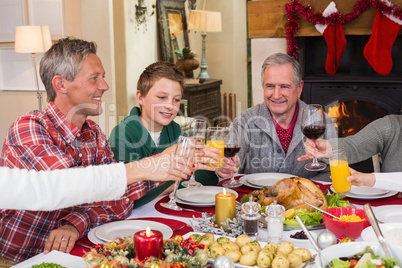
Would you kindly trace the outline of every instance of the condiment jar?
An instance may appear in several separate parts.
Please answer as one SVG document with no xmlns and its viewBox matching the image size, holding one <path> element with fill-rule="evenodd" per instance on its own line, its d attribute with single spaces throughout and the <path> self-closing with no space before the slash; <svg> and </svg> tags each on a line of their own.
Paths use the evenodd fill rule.
<svg viewBox="0 0 402 268">
<path fill-rule="evenodd" d="M 259 213 L 261 206 L 261 205 L 256 202 L 252 202 L 252 198 L 250 196 L 250 201 L 245 203 L 242 205 L 242 209 L 244 213 L 242 216 L 243 222 L 243 231 L 245 235 L 250 236 L 257 236 L 258 234 L 258 220 L 261 216 Z"/>
<path fill-rule="evenodd" d="M 282 205 L 278 205 L 274 199 L 274 203 L 266 207 L 266 213 L 269 217 L 266 217 L 268 233 L 268 242 L 272 242 L 279 243 L 282 241 L 283 231 L 283 223 L 285 219 L 282 215 L 284 213 L 285 209 Z"/>
</svg>

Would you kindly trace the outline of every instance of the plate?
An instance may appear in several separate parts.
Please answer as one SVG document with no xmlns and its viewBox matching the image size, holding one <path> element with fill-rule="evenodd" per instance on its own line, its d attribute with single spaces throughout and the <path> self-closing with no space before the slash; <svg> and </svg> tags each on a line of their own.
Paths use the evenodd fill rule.
<svg viewBox="0 0 402 268">
<path fill-rule="evenodd" d="M 215 206 L 215 202 L 207 203 L 197 203 L 187 202 L 178 198 L 176 198 L 176 201 L 177 203 L 191 206 L 196 207 L 211 207 Z M 171 198 L 173 193 L 170 193 L 169 197 Z"/>
<path fill-rule="evenodd" d="M 385 205 L 387 206 L 372 207 L 373 211 L 375 215 L 378 220 L 384 223 L 392 223 L 397 222 L 401 223 L 402 221 L 402 205 Z"/>
<path fill-rule="evenodd" d="M 92 229 L 91 229 L 87 235 L 87 236 L 89 240 L 90 241 L 95 244 L 106 244 L 107 242 L 108 241 L 104 241 L 96 237 L 95 233 L 97 228 L 98 228 L 100 227 L 96 227 Z"/>
<path fill-rule="evenodd" d="M 347 257 L 363 251 L 367 246 L 371 246 L 375 254 L 376 255 L 383 256 L 385 255 L 381 247 L 378 243 L 374 244 L 370 242 L 352 242 L 348 243 L 337 244 L 326 248 L 321 251 L 322 257 L 324 263 L 322 265 L 320 259 L 316 258 L 316 267 L 325 267 L 331 261 L 336 258 L 343 257 Z M 390 245 L 390 249 L 393 255 L 395 260 L 402 261 L 402 247 Z"/>
<path fill-rule="evenodd" d="M 350 192 L 350 193 L 355 195 L 374 196 L 383 195 L 388 193 L 391 191 L 389 190 L 380 189 L 364 186 L 358 187 L 352 185 Z"/>
<path fill-rule="evenodd" d="M 87 263 L 85 262 L 83 258 L 75 256 L 65 253 L 54 250 L 49 253 L 45 255 L 45 254 L 41 253 L 14 266 L 12 267 L 19 268 L 24 268 L 31 267 L 34 265 L 38 265 L 44 262 L 52 263 L 50 262 L 52 262 L 60 265 L 67 268 L 85 268 L 87 267 Z"/>
<path fill-rule="evenodd" d="M 235 267 L 238 268 L 242 268 L 259 267 L 257 266 L 249 266 L 243 265 L 239 263 L 235 263 Z M 184 235 L 183 236 L 184 240 L 185 239 L 189 237 L 193 234 L 198 234 L 203 235 L 204 233 L 191 232 Z M 317 254 L 317 251 L 309 248 L 311 255 Z M 260 244 L 262 249 L 267 243 L 265 242 L 258 241 Z M 214 264 L 214 259 L 210 258 L 208 259 L 208 263 Z M 215 240 L 220 237 L 223 237 L 219 235 L 214 235 Z M 235 242 L 235 238 L 228 237 L 231 241 Z M 306 264 L 304 263 L 298 267 L 296 268 L 300 268 L 304 266 Z M 311 266 L 306 266 L 309 267 Z"/>
<path fill-rule="evenodd" d="M 347 197 L 357 199 L 364 199 L 368 200 L 384 198 L 390 197 L 398 193 L 398 191 L 388 191 L 390 192 L 380 195 L 367 195 L 355 194 L 348 192 L 350 193 L 345 194 Z M 336 192 L 334 189 L 332 185 L 331 184 L 330 188 L 332 192 Z"/>
<path fill-rule="evenodd" d="M 271 186 L 275 184 L 278 181 L 282 179 L 292 177 L 297 177 L 294 175 L 283 173 L 254 173 L 256 174 L 251 174 L 243 176 L 242 179 L 246 180 L 247 182 L 255 187 L 257 187 L 261 188 L 261 186 Z"/>
<path fill-rule="evenodd" d="M 388 223 L 384 224 L 379 225 L 383 235 L 387 243 L 390 244 L 398 246 L 402 246 L 402 225 L 399 223 Z M 361 236 L 364 241 L 369 242 L 373 242 L 377 243 L 378 241 L 377 237 L 374 232 L 372 227 L 370 226 L 369 226 L 362 231 Z"/>
<path fill-rule="evenodd" d="M 215 204 L 215 195 L 223 192 L 224 187 L 210 186 L 202 186 L 204 187 L 194 189 L 192 188 L 184 188 L 177 190 L 176 197 L 181 200 L 191 203 L 204 204 L 211 204 L 211 203 Z M 238 195 L 236 191 L 226 188 L 226 192 L 234 193 L 237 199 Z"/>
<path fill-rule="evenodd" d="M 135 220 L 127 220 L 123 221 L 119 221 L 107 223 L 100 226 L 95 230 L 95 235 L 97 238 L 108 242 L 113 241 L 118 237 L 122 237 L 130 235 L 133 236 L 137 232 L 143 230 L 148 226 L 153 230 L 157 230 L 162 232 L 164 240 L 168 239 L 172 236 L 173 232 L 171 228 L 164 224 L 156 222 L 151 221 Z"/>
</svg>

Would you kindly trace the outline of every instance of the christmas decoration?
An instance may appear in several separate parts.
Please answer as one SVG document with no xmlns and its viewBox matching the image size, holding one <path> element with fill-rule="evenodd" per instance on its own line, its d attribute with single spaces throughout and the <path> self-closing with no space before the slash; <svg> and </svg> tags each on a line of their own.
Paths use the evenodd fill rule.
<svg viewBox="0 0 402 268">
<path fill-rule="evenodd" d="M 388 75 L 392 68 L 393 63 L 392 62 L 391 53 L 392 47 L 398 34 L 402 24 L 402 20 L 398 19 L 392 15 L 384 15 L 379 11 L 377 11 L 373 25 L 371 37 L 365 47 L 363 52 L 364 56 L 376 72 L 382 75 Z M 384 2 L 391 6 L 391 4 L 389 1 L 385 0 Z"/>
<path fill-rule="evenodd" d="M 316 24 L 315 26 L 318 31 L 323 35 L 326 41 L 328 49 L 327 53 L 327 57 L 325 67 L 326 72 L 331 75 L 334 75 L 339 67 L 341 58 L 346 46 L 346 39 L 344 33 L 343 28 L 341 23 L 337 23 L 336 25 L 328 25 Z M 326 8 L 323 13 L 323 16 L 326 17 L 330 16 L 330 15 L 338 12 L 335 2 L 332 1 Z"/>
<path fill-rule="evenodd" d="M 355 5 L 353 11 L 345 15 L 341 15 L 338 11 L 328 16 L 324 16 L 322 12 L 314 13 L 310 10 L 312 9 L 310 5 L 304 6 L 301 4 L 299 0 L 294 0 L 290 3 L 286 4 L 286 13 L 288 18 L 288 22 L 286 26 L 286 33 L 288 46 L 287 53 L 294 58 L 297 58 L 299 51 L 295 36 L 299 30 L 299 19 L 297 13 L 301 14 L 303 18 L 310 22 L 315 24 L 328 25 L 346 24 L 357 18 L 359 16 L 371 5 L 381 14 L 386 16 L 391 15 L 386 18 L 391 18 L 402 21 L 402 10 L 397 5 L 381 0 L 358 0 Z M 396 27 L 393 27 L 391 36 L 384 37 L 387 41 L 379 39 L 377 38 L 382 38 L 381 35 L 373 39 L 372 43 L 367 47 L 367 51 L 374 51 L 376 54 L 378 50 L 374 47 L 375 40 L 380 40 L 387 44 L 381 45 L 381 48 L 386 47 L 388 51 L 391 43 L 391 48 L 394 41 L 392 37 Z M 378 61 L 370 59 L 373 63 L 372 66 Z M 377 59 L 381 59 L 380 55 Z M 386 52 L 388 56 L 390 54 Z M 400 22 L 395 23 L 401 24 Z M 383 68 L 375 68 L 382 69 Z"/>
</svg>

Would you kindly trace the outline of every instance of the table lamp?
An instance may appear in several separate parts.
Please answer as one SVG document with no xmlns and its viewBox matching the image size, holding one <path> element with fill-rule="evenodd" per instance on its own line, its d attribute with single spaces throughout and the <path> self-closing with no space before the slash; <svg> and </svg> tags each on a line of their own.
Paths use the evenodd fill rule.
<svg viewBox="0 0 402 268">
<path fill-rule="evenodd" d="M 39 105 L 39 110 L 42 111 L 42 96 L 39 87 L 39 85 L 36 64 L 35 53 L 44 53 L 50 48 L 51 44 L 51 38 L 49 28 L 48 26 L 17 26 L 15 36 L 15 53 L 31 53 L 33 62 L 38 101 Z"/>
<path fill-rule="evenodd" d="M 222 32 L 221 17 L 221 12 L 214 11 L 198 10 L 191 10 L 189 16 L 189 25 L 187 29 L 192 30 L 200 31 L 202 36 L 202 50 L 201 69 L 199 77 L 206 80 L 211 80 L 207 72 L 207 64 L 205 54 L 205 44 L 206 32 Z"/>
</svg>

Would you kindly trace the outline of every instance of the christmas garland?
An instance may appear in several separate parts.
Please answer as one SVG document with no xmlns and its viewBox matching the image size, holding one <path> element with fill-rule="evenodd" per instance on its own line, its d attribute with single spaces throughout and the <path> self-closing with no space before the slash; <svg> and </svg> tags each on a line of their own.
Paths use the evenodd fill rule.
<svg viewBox="0 0 402 268">
<path fill-rule="evenodd" d="M 343 15 L 337 12 L 327 17 L 323 16 L 321 11 L 318 13 L 312 13 L 311 9 L 312 9 L 311 5 L 303 6 L 298 0 L 294 0 L 292 3 L 286 4 L 286 14 L 288 18 L 288 22 L 286 26 L 286 35 L 288 46 L 287 53 L 294 58 L 297 58 L 299 51 L 295 36 L 299 30 L 299 19 L 297 15 L 297 12 L 301 14 L 303 18 L 312 23 L 317 24 L 328 25 L 345 24 L 350 22 L 359 16 L 371 5 L 383 14 L 392 15 L 397 18 L 402 20 L 402 10 L 395 4 L 387 5 L 385 1 L 377 0 L 358 0 L 354 7 L 353 11 L 347 15 Z"/>
</svg>

